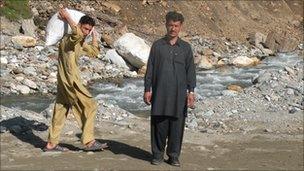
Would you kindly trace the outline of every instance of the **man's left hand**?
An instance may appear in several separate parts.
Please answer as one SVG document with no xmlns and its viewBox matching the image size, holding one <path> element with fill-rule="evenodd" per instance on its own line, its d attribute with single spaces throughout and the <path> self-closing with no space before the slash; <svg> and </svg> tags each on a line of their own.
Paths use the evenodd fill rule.
<svg viewBox="0 0 304 171">
<path fill-rule="evenodd" d="M 195 98 L 194 93 L 188 93 L 187 96 L 187 106 L 192 109 L 194 109 Z"/>
</svg>

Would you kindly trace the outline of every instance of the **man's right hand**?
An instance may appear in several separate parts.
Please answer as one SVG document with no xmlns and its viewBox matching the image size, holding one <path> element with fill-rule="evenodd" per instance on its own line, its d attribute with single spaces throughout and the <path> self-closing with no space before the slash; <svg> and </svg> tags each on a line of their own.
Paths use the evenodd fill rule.
<svg viewBox="0 0 304 171">
<path fill-rule="evenodd" d="M 67 9 L 64 9 L 63 7 L 59 9 L 59 15 L 58 15 L 60 19 L 65 20 L 67 20 L 69 17 L 69 13 L 65 10 Z"/>
<path fill-rule="evenodd" d="M 144 101 L 147 105 L 151 105 L 151 103 L 152 93 L 150 92 L 145 92 L 144 95 Z"/>
</svg>

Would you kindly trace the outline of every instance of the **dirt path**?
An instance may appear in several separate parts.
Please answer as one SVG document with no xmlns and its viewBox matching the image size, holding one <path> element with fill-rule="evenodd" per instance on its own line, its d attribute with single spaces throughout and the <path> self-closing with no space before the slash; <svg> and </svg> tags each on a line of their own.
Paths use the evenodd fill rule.
<svg viewBox="0 0 304 171">
<path fill-rule="evenodd" d="M 49 153 L 42 152 L 40 148 L 47 136 L 47 131 L 41 132 L 34 131 L 25 135 L 14 135 L 8 132 L 1 134 L 1 170 L 210 170 L 214 169 L 219 170 L 240 170 L 244 169 L 249 170 L 255 170 L 259 169 L 266 170 L 303 170 L 303 135 L 249 134 L 229 134 L 223 135 L 202 133 L 194 132 L 187 130 L 185 135 L 181 158 L 180 158 L 182 166 L 179 168 L 170 166 L 166 163 L 156 166 L 150 165 L 150 145 L 148 129 L 145 128 L 141 131 L 135 131 L 127 127 L 116 126 L 105 122 L 102 129 L 97 129 L 97 137 L 106 142 L 110 145 L 110 149 L 101 152 L 89 153 L 81 151 L 82 147 L 77 136 L 77 131 L 72 131 L 64 130 L 62 138 L 65 146 L 69 147 L 73 151 L 65 153 Z"/>
</svg>

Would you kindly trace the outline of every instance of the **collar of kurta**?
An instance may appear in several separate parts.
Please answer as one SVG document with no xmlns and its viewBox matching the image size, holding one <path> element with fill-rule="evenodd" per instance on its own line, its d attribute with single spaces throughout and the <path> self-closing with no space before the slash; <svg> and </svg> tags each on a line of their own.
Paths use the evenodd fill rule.
<svg viewBox="0 0 304 171">
<path fill-rule="evenodd" d="M 163 40 L 163 44 L 167 44 L 171 45 L 169 41 L 169 39 L 167 35 L 165 36 L 164 36 L 162 40 Z M 178 36 L 178 38 L 175 44 L 173 45 L 177 45 L 180 46 L 181 44 L 181 40 Z"/>
</svg>

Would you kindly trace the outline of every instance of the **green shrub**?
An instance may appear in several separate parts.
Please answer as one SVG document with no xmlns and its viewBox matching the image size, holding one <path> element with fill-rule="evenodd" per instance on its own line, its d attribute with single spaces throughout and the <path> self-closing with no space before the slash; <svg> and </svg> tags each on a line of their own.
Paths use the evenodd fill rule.
<svg viewBox="0 0 304 171">
<path fill-rule="evenodd" d="M 11 20 L 17 20 L 22 18 L 27 19 L 27 18 L 31 18 L 32 15 L 31 12 L 29 5 L 29 0 L 3 0 L 2 3 L 3 3 L 1 7 L 0 8 L 0 16 L 4 16 Z"/>
</svg>

